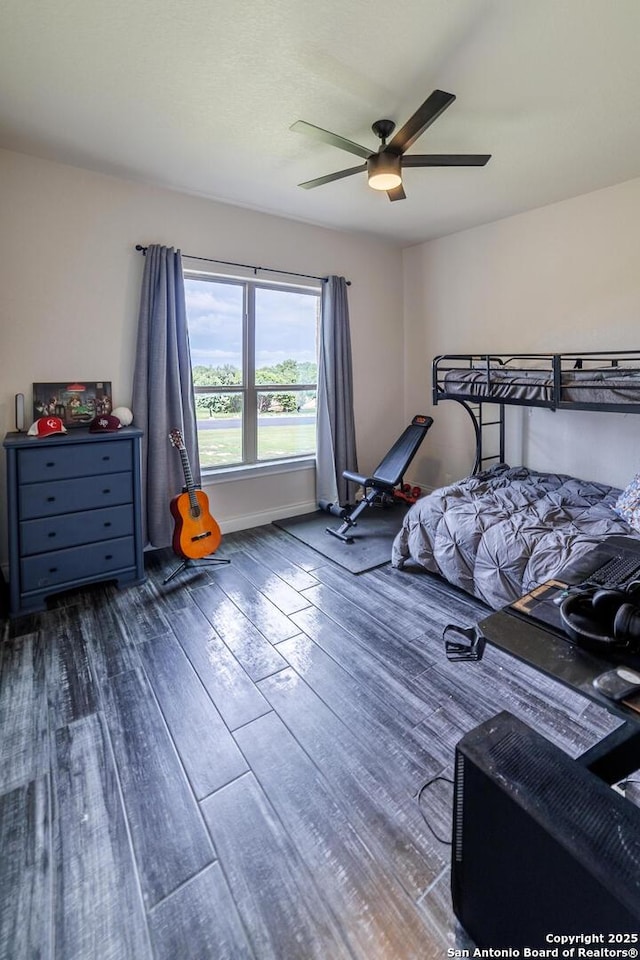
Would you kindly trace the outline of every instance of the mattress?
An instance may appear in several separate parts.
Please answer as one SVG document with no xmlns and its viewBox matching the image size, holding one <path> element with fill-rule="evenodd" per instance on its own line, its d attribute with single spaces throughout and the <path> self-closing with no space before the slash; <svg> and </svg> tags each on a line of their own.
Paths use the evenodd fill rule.
<svg viewBox="0 0 640 960">
<path fill-rule="evenodd" d="M 501 367 L 491 368 L 489 376 L 485 367 L 470 369 L 463 368 L 447 370 L 439 385 L 446 394 L 507 401 L 554 403 L 554 381 L 552 372 L 536 369 L 512 369 Z M 563 371 L 561 375 L 561 402 L 587 403 L 596 405 L 609 404 L 640 403 L 640 370 L 625 370 L 610 367 L 605 369 Z"/>
<path fill-rule="evenodd" d="M 633 530 L 613 509 L 620 493 L 617 488 L 564 475 L 537 472 L 524 467 L 513 468 L 502 464 L 484 472 L 439 489 L 418 501 L 408 511 L 392 548 L 392 565 L 399 568 L 411 564 L 437 574 L 496 609 L 503 607 L 560 572 L 570 560 L 578 559 L 593 549 L 594 544 L 611 535 L 635 535 Z"/>
</svg>

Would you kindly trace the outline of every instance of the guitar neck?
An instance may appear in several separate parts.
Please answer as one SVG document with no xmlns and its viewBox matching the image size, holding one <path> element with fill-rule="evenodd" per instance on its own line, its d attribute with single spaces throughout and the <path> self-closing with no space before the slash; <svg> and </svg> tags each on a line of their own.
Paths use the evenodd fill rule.
<svg viewBox="0 0 640 960">
<path fill-rule="evenodd" d="M 190 501 L 192 507 L 197 507 L 197 499 L 195 493 L 195 485 L 187 453 L 185 447 L 180 447 L 180 454 L 187 491 Z"/>
</svg>

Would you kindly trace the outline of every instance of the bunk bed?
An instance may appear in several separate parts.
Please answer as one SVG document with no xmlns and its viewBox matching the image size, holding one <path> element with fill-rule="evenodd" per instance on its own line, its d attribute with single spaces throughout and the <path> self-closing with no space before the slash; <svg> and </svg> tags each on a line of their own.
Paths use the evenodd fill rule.
<svg viewBox="0 0 640 960">
<path fill-rule="evenodd" d="M 611 535 L 638 536 L 640 512 L 629 508 L 629 496 L 640 502 L 637 485 L 625 495 L 615 487 L 558 474 L 541 473 L 522 466 L 511 468 L 505 461 L 505 406 L 529 406 L 560 410 L 580 410 L 640 413 L 640 351 L 549 354 L 462 354 L 437 356 L 433 362 L 433 405 L 449 399 L 458 402 L 470 416 L 475 433 L 476 455 L 472 475 L 438 490 L 419 500 L 407 513 L 392 548 L 392 565 L 399 568 L 414 565 L 438 574 L 497 610 L 557 574 L 570 561 L 585 555 L 598 542 Z M 497 452 L 487 453 L 487 435 L 495 438 L 497 425 Z"/>
</svg>

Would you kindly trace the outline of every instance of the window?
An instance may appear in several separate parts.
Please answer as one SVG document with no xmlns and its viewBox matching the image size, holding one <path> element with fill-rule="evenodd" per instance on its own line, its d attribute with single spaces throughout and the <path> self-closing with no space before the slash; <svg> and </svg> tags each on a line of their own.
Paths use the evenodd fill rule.
<svg viewBox="0 0 640 960">
<path fill-rule="evenodd" d="M 239 280 L 185 273 L 185 289 L 201 466 L 203 470 L 239 465 L 249 465 L 314 455 L 316 446 L 317 334 L 321 291 L 313 288 L 274 285 L 251 280 Z"/>
</svg>

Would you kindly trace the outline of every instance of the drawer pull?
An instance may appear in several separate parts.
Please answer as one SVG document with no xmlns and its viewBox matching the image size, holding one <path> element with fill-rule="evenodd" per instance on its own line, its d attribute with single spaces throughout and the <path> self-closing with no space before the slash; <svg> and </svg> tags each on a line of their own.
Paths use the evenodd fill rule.
<svg viewBox="0 0 640 960">
<path fill-rule="evenodd" d="M 107 521 L 102 525 L 106 528 L 111 527 L 111 521 Z"/>
<path fill-rule="evenodd" d="M 52 531 L 53 532 L 49 532 L 48 535 L 49 538 L 52 538 L 56 537 L 56 532 Z"/>
<path fill-rule="evenodd" d="M 51 567 L 53 568 L 49 568 L 49 573 L 55 573 L 59 570 L 58 569 L 57 567 Z"/>
<path fill-rule="evenodd" d="M 111 492 L 110 488 L 107 488 L 103 490 L 103 494 L 109 494 Z"/>
<path fill-rule="evenodd" d="M 105 560 L 110 560 L 114 557 L 113 556 L 112 554 L 108 554 L 106 555 L 105 556 Z"/>
<path fill-rule="evenodd" d="M 102 457 L 103 462 L 104 461 L 109 461 L 110 459 L 110 455 L 106 455 Z"/>
<path fill-rule="evenodd" d="M 47 462 L 46 465 L 47 467 L 51 467 L 55 466 L 55 462 Z"/>
<path fill-rule="evenodd" d="M 50 496 L 48 497 L 47 498 L 47 502 L 55 502 L 55 496 Z"/>
</svg>

